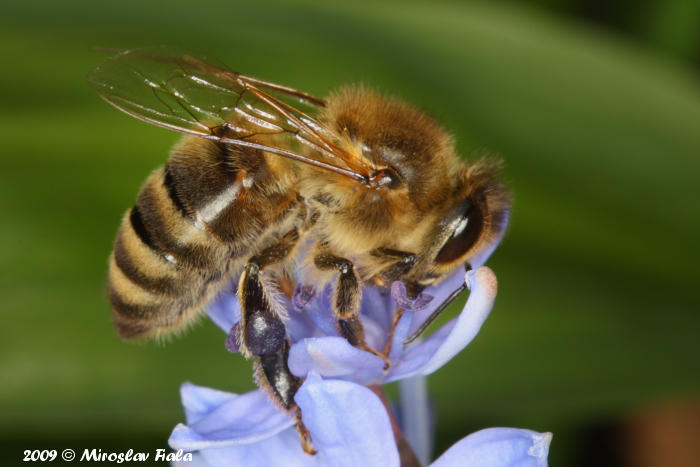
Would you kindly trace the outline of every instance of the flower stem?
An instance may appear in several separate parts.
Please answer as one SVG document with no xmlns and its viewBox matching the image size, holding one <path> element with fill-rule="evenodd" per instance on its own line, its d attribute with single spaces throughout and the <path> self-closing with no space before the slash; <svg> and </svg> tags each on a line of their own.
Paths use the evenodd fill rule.
<svg viewBox="0 0 700 467">
<path fill-rule="evenodd" d="M 428 465 L 433 447 L 433 430 L 428 397 L 427 380 L 426 376 L 416 376 L 411 378 L 399 380 L 400 414 L 406 437 L 420 461 L 422 465 Z"/>
<path fill-rule="evenodd" d="M 382 402 L 389 416 L 400 459 L 400 463 L 401 467 L 421 467 L 421 464 L 413 450 L 403 434 L 393 413 L 387 399 L 384 391 L 382 387 L 378 385 L 373 385 L 368 388 L 373 391 L 379 398 Z"/>
</svg>

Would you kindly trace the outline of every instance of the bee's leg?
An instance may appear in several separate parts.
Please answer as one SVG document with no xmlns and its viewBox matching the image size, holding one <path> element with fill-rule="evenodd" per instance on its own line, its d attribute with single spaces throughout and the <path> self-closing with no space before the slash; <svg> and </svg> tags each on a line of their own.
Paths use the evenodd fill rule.
<svg viewBox="0 0 700 467">
<path fill-rule="evenodd" d="M 255 367 L 256 379 L 260 388 L 268 393 L 273 402 L 289 412 L 295 408 L 294 396 L 302 383 L 302 379 L 292 374 L 288 367 L 289 343 L 286 338 L 286 327 L 270 298 L 266 293 L 259 274 L 265 267 L 281 262 L 291 255 L 299 239 L 299 234 L 296 228 L 283 236 L 274 244 L 248 260 L 240 279 L 238 290 L 238 295 L 241 308 L 240 339 L 240 348 L 247 357 L 256 357 Z M 310 434 L 301 421 L 301 414 L 297 408 L 296 419 L 296 426 L 300 436 L 303 450 L 312 456 L 316 452 L 312 447 Z"/>
<path fill-rule="evenodd" d="M 360 347 L 364 345 L 364 333 L 358 315 L 361 298 L 361 289 L 358 277 L 351 261 L 323 251 L 314 258 L 315 265 L 321 270 L 335 270 L 339 272 L 333 292 L 332 303 L 332 308 L 338 319 L 339 332 L 353 345 Z"/>
<path fill-rule="evenodd" d="M 303 381 L 291 373 L 288 367 L 289 344 L 285 339 L 280 349 L 275 355 L 258 355 L 254 364 L 256 381 L 261 389 L 278 405 L 285 410 L 290 411 L 295 408 L 294 397 Z M 303 423 L 301 417 L 301 411 L 297 408 L 295 415 L 295 425 L 301 441 L 302 449 L 308 454 L 313 455 L 317 452 L 312 446 L 310 433 Z"/>
<path fill-rule="evenodd" d="M 294 406 L 294 402 L 293 398 L 296 392 L 301 385 L 301 379 L 293 375 L 290 371 L 287 364 L 289 353 L 289 344 L 285 339 L 278 352 L 272 355 L 258 355 L 254 364 L 256 380 L 258 384 L 272 399 L 277 404 L 286 410 L 291 410 Z"/>
<path fill-rule="evenodd" d="M 374 257 L 378 259 L 387 261 L 389 264 L 384 269 L 381 274 L 381 278 L 388 286 L 394 281 L 399 280 L 407 274 L 413 268 L 419 257 L 415 254 L 387 248 L 377 248 L 369 253 Z"/>
<path fill-rule="evenodd" d="M 296 411 L 295 419 L 296 421 L 295 426 L 297 430 L 301 440 L 302 444 L 302 448 L 307 454 L 314 455 L 317 451 L 313 447 L 311 443 L 311 436 L 309 431 L 303 423 L 302 418 L 301 411 L 300 409 Z"/>
<path fill-rule="evenodd" d="M 393 315 L 391 327 L 383 352 L 385 355 L 389 355 L 391 351 L 393 343 L 394 336 L 398 323 L 403 316 L 404 312 L 405 312 L 404 308 L 398 307 Z"/>
<path fill-rule="evenodd" d="M 338 319 L 337 323 L 340 334 L 352 345 L 372 353 L 382 358 L 388 367 L 389 362 L 386 356 L 378 351 L 368 346 L 365 340 L 364 330 L 358 314 L 361 300 L 361 288 L 359 278 L 356 273 L 352 262 L 344 258 L 339 257 L 323 251 L 314 258 L 315 266 L 322 270 L 335 270 L 339 272 L 333 292 L 332 301 L 332 309 Z"/>
<path fill-rule="evenodd" d="M 273 399 L 286 409 L 290 409 L 294 406 L 293 397 L 301 381 L 291 374 L 287 366 L 289 347 L 286 337 L 285 325 L 280 316 L 280 310 L 276 310 L 272 299 L 266 292 L 260 277 L 261 271 L 266 267 L 282 261 L 288 257 L 299 239 L 298 231 L 294 229 L 283 236 L 274 244 L 248 260 L 239 281 L 238 296 L 241 307 L 240 338 L 240 348 L 246 357 L 257 357 L 258 382 L 263 389 L 267 389 Z"/>
<path fill-rule="evenodd" d="M 381 281 L 388 287 L 394 281 L 399 280 L 404 277 L 413 267 L 418 260 L 418 256 L 412 253 L 386 248 L 377 248 L 371 252 L 371 255 L 381 260 L 386 260 L 389 264 L 382 272 L 380 276 Z M 383 351 L 384 355 L 389 355 L 391 348 L 396 327 L 405 310 L 399 307 L 395 312 L 393 316 L 391 328 Z M 409 287 L 412 291 L 415 287 Z"/>
<path fill-rule="evenodd" d="M 260 278 L 261 271 L 266 267 L 284 260 L 291 253 L 299 238 L 297 230 L 293 229 L 282 237 L 275 243 L 247 261 L 240 279 L 238 289 L 238 296 L 241 308 L 241 321 L 240 325 L 241 335 L 241 349 L 246 356 L 276 355 L 281 348 L 285 339 L 286 331 L 284 324 L 278 313 L 274 308 Z"/>
</svg>

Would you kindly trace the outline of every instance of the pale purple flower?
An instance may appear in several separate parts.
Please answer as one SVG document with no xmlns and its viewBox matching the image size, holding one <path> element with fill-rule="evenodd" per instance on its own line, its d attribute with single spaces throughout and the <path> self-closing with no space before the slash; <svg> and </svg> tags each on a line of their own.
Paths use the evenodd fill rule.
<svg viewBox="0 0 700 467">
<path fill-rule="evenodd" d="M 304 377 L 312 371 L 322 376 L 347 380 L 366 385 L 386 383 L 414 376 L 427 375 L 437 370 L 463 349 L 476 335 L 492 308 L 497 289 L 496 276 L 487 266 L 467 273 L 457 272 L 437 286 L 429 288 L 414 300 L 407 299 L 402 283 L 394 283 L 391 292 L 369 287 L 364 289 L 360 314 L 368 345 L 377 350 L 384 350 L 391 329 L 394 312 L 400 305 L 406 310 L 396 326 L 389 355 L 390 367 L 386 370 L 384 360 L 373 354 L 354 347 L 338 334 L 335 318 L 330 307 L 330 287 L 312 297 L 305 286 L 298 287 L 292 299 L 288 300 L 283 296 L 278 298 L 286 307 L 288 318 L 286 322 L 289 337 L 292 343 L 288 364 L 295 376 Z M 426 339 L 407 346 L 401 344 L 464 280 L 472 291 L 462 313 L 441 327 Z M 228 333 L 227 348 L 236 352 L 235 327 L 240 320 L 240 308 L 234 294 L 225 294 L 207 308 L 209 315 L 216 324 Z"/>
<path fill-rule="evenodd" d="M 293 374 L 306 379 L 295 398 L 318 454 L 311 457 L 302 451 L 292 417 L 276 408 L 261 391 L 235 395 L 187 384 L 181 390 L 188 425 L 178 425 L 169 440 L 174 449 L 199 450 L 203 461 L 211 465 L 298 465 L 399 466 L 399 456 L 386 407 L 366 385 L 377 385 L 401 379 L 402 394 L 409 397 L 402 404 L 403 431 L 420 460 L 425 464 L 430 456 L 431 444 L 426 392 L 423 377 L 441 367 L 473 339 L 491 310 L 497 289 L 495 276 L 489 268 L 481 267 L 466 274 L 457 273 L 436 287 L 430 288 L 414 300 L 408 298 L 401 283 L 394 283 L 390 294 L 371 287 L 364 290 L 360 314 L 369 346 L 380 350 L 386 347 L 395 309 L 402 306 L 406 310 L 396 326 L 389 355 L 389 369 L 380 357 L 354 347 L 338 335 L 329 302 L 329 289 L 316 294 L 310 287 L 299 286 L 291 300 L 281 299 L 289 314 L 286 324 L 291 345 L 288 363 Z M 551 435 L 510 428 L 492 428 L 475 433 L 458 442 L 433 463 L 438 466 L 545 466 Z M 471 292 L 463 311 L 424 340 L 403 347 L 403 340 L 417 329 L 440 303 L 466 280 Z M 228 333 L 227 348 L 236 352 L 235 327 L 241 317 L 236 297 L 228 294 L 219 298 L 208 310 L 213 321 Z"/>
<path fill-rule="evenodd" d="M 325 380 L 311 372 L 295 397 L 318 452 L 314 457 L 303 452 L 291 417 L 286 416 L 272 405 L 259 390 L 241 395 L 230 394 L 188 384 L 183 385 L 181 391 L 188 425 L 177 425 L 169 440 L 172 449 L 199 450 L 203 466 L 244 466 L 249 467 L 282 465 L 286 466 L 399 467 L 399 456 L 386 409 L 378 397 L 368 388 L 351 382 L 335 379 Z M 551 434 L 512 428 L 491 428 L 474 433 L 459 441 L 430 465 L 438 467 L 508 467 L 546 467 L 548 450 Z"/>
</svg>

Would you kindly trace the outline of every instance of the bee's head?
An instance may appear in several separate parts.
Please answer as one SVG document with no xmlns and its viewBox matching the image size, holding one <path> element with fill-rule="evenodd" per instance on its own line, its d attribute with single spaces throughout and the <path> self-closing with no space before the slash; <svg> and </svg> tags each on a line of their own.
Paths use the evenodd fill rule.
<svg viewBox="0 0 700 467">
<path fill-rule="evenodd" d="M 456 189 L 444 209 L 444 213 L 437 223 L 432 233 L 433 244 L 430 249 L 428 273 L 419 282 L 426 285 L 443 278 L 457 267 L 464 264 L 474 268 L 483 264 L 501 240 L 508 222 L 510 207 L 510 194 L 499 180 L 500 162 L 487 159 L 482 159 L 461 169 Z"/>
</svg>

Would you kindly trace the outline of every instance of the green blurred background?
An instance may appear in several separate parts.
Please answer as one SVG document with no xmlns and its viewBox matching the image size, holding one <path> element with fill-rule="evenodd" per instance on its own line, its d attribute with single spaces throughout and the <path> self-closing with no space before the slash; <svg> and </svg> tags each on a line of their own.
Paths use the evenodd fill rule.
<svg viewBox="0 0 700 467">
<path fill-rule="evenodd" d="M 0 21 L 0 152 L 0 314 L 0 459 L 19 464 L 23 448 L 98 448 L 113 450 L 164 448 L 172 426 L 183 419 L 177 388 L 185 380 L 238 393 L 254 389 L 249 363 L 224 351 L 224 333 L 205 321 L 183 337 L 166 344 L 128 345 L 115 337 L 105 296 L 106 260 L 122 213 L 133 203 L 141 182 L 166 156 L 177 135 L 125 116 L 102 102 L 86 84 L 85 73 L 104 58 L 93 46 L 125 48 L 161 44 L 201 49 L 243 72 L 321 95 L 341 84 L 362 81 L 422 106 L 455 132 L 463 155 L 486 150 L 502 155 L 516 200 L 508 235 L 489 263 L 499 276 L 500 290 L 494 311 L 474 343 L 428 380 L 437 408 L 437 452 L 468 433 L 487 426 L 516 426 L 554 432 L 550 466 L 624 465 L 620 436 L 630 418 L 660 404 L 694 404 L 700 397 L 700 270 L 698 264 L 700 145 L 700 5 L 697 1 L 587 2 L 583 1 L 380 3 L 364 0 L 334 4 L 326 2 L 142 1 L 98 2 L 6 1 Z"/>
</svg>

